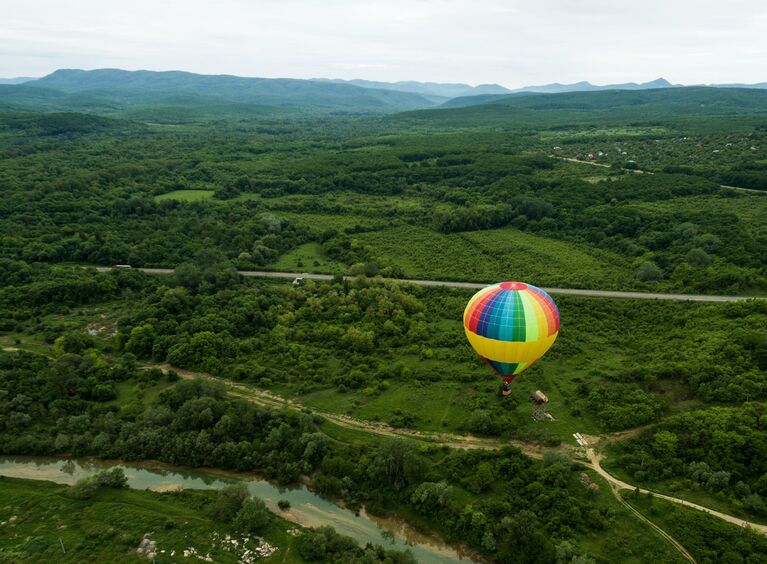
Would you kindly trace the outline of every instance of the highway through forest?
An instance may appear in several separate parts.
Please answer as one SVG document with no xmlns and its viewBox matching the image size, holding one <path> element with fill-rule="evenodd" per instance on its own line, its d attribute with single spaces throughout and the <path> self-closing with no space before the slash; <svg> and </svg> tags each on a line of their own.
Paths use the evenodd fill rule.
<svg viewBox="0 0 767 564">
<path fill-rule="evenodd" d="M 570 288 L 541 288 L 550 294 L 555 295 L 572 295 L 590 297 L 684 301 L 707 302 L 730 302 L 764 298 L 756 296 L 696 295 L 692 294 L 657 293 L 625 291 L 578 289 Z M 491 283 L 412 279 L 376 278 L 371 278 L 372 281 L 381 280 L 386 282 L 405 283 L 428 287 L 445 287 L 471 289 L 479 289 L 487 286 Z M 294 280 L 298 278 L 326 281 L 333 280 L 335 276 L 324 274 L 271 271 L 237 271 L 241 275 L 247 277 L 289 279 Z M 172 275 L 175 270 L 167 268 L 134 268 L 149 274 Z M 112 267 L 96 267 L 97 271 L 104 272 L 112 271 Z M 356 280 L 354 276 L 346 276 L 345 280 Z"/>
</svg>

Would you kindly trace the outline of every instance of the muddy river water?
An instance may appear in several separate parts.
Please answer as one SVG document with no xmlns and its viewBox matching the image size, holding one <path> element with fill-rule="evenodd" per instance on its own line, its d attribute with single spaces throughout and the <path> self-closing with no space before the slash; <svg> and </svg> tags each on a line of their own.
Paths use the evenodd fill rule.
<svg viewBox="0 0 767 564">
<path fill-rule="evenodd" d="M 128 484 L 131 488 L 161 491 L 178 488 L 195 489 L 219 489 L 237 480 L 245 481 L 250 492 L 264 500 L 268 507 L 283 518 L 307 527 L 332 526 L 341 534 L 351 537 L 364 546 L 367 542 L 401 550 L 409 549 L 420 563 L 472 562 L 469 556 L 458 552 L 438 539 L 418 532 L 399 519 L 373 517 L 363 511 L 358 515 L 313 493 L 304 486 L 288 489 L 280 488 L 267 481 L 240 474 L 221 472 L 205 469 L 189 469 L 158 463 L 132 463 L 83 459 L 72 460 L 40 457 L 0 457 L 0 474 L 5 476 L 49 481 L 71 485 L 81 478 L 115 466 L 121 467 L 128 478 Z M 279 511 L 277 502 L 284 499 L 290 502 L 291 508 L 287 511 Z"/>
</svg>

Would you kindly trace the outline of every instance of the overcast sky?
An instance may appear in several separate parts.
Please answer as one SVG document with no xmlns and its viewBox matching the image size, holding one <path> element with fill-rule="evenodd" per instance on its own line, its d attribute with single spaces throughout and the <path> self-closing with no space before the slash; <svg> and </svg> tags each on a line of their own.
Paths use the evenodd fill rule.
<svg viewBox="0 0 767 564">
<path fill-rule="evenodd" d="M 666 78 L 675 83 L 767 82 L 767 0 L 206 0 L 3 0 L 0 12 L 0 77 L 41 76 L 59 68 L 177 69 L 209 74 L 225 73 L 246 76 L 309 78 L 317 77 L 481 83 L 495 82 L 509 87 L 556 82 L 587 80 L 598 84 Z"/>
</svg>

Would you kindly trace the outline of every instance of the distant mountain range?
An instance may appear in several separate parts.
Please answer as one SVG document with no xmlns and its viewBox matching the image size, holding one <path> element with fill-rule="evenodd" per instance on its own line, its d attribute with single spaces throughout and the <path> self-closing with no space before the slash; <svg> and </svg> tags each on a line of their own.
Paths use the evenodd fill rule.
<svg viewBox="0 0 767 564">
<path fill-rule="evenodd" d="M 456 98 L 438 108 L 412 111 L 397 114 L 394 119 L 422 124 L 426 123 L 465 127 L 487 126 L 530 127 L 568 127 L 582 124 L 655 123 L 693 116 L 727 116 L 727 120 L 739 115 L 759 116 L 760 121 L 767 117 L 767 88 L 724 88 L 697 86 L 679 86 L 681 87 L 632 90 L 609 90 L 549 93 L 522 92 L 492 97 L 478 96 Z"/>
<path fill-rule="evenodd" d="M 76 69 L 60 69 L 42 78 L 32 79 L 22 77 L 0 80 L 0 109 L 12 110 L 85 111 L 146 117 L 147 113 L 163 108 L 185 109 L 198 115 L 205 114 L 228 113 L 246 116 L 254 114 L 317 111 L 368 114 L 385 114 L 419 109 L 461 107 L 489 103 L 520 96 L 605 91 L 644 91 L 683 88 L 662 78 L 650 82 L 595 85 L 585 81 L 571 84 L 554 83 L 511 90 L 497 84 L 470 85 L 459 83 L 442 83 L 407 81 L 390 83 L 364 80 L 316 79 L 283 79 L 251 78 L 228 75 L 203 75 L 179 71 L 128 71 L 117 69 L 80 70 Z M 767 83 L 756 84 L 726 84 L 719 87 L 766 89 Z"/>
<path fill-rule="evenodd" d="M 506 92 L 508 93 L 534 92 L 536 93 L 554 93 L 607 90 L 640 90 L 647 89 L 668 88 L 674 86 L 662 77 L 652 81 L 643 83 L 626 83 L 603 85 L 595 85 L 589 82 L 585 81 L 569 84 L 553 83 L 545 85 L 535 86 L 528 86 Z"/>
<path fill-rule="evenodd" d="M 128 71 L 117 69 L 102 69 L 89 71 L 72 69 L 61 69 L 39 79 L 23 83 L 24 87 L 47 88 L 66 94 L 81 93 L 97 98 L 108 98 L 125 104 L 160 103 L 167 100 L 177 100 L 179 95 L 193 101 L 206 99 L 233 103 L 286 108 L 303 108 L 359 112 L 388 112 L 433 106 L 435 102 L 416 93 L 364 88 L 348 84 L 324 83 L 309 80 L 250 78 L 227 75 L 202 75 L 178 71 L 157 72 L 153 71 Z"/>
<path fill-rule="evenodd" d="M 15 77 L 13 78 L 0 78 L 0 84 L 13 84 L 11 85 L 19 84 L 31 81 L 36 79 L 32 77 Z"/>
<path fill-rule="evenodd" d="M 498 95 L 527 92 L 542 93 L 553 93 L 610 90 L 636 90 L 666 88 L 684 86 L 705 86 L 727 88 L 767 88 L 767 82 L 749 84 L 739 83 L 676 85 L 662 78 L 642 83 L 635 82 L 597 85 L 587 81 L 572 83 L 552 83 L 541 85 L 532 85 L 514 89 L 510 89 L 495 83 L 473 86 L 463 83 L 444 83 L 409 81 L 387 82 L 358 79 L 347 80 L 343 79 L 314 78 L 308 80 L 312 82 L 342 84 L 368 89 L 413 93 L 425 96 L 448 99 L 466 96 L 489 95 Z M 61 79 L 63 73 L 69 73 L 71 77 L 84 76 L 78 73 L 89 73 L 92 77 L 97 75 L 111 83 L 118 72 L 140 78 L 152 75 L 163 78 L 172 77 L 205 77 L 209 79 L 229 79 L 251 81 L 292 81 L 301 82 L 305 79 L 280 79 L 248 78 L 230 75 L 200 75 L 179 71 L 124 71 L 117 69 L 102 69 L 87 71 L 61 69 L 41 78 L 26 77 L 0 78 L 0 84 L 19 84 L 37 81 L 43 83 Z"/>
<path fill-rule="evenodd" d="M 349 80 L 320 78 L 311 80 L 322 82 L 329 82 L 343 84 L 350 84 L 358 87 L 416 93 L 426 96 L 447 99 L 462 96 L 507 94 L 513 91 L 497 84 L 483 84 L 476 86 L 460 83 L 442 83 L 407 81 L 393 82 L 395 83 L 373 81 L 358 79 Z"/>
</svg>

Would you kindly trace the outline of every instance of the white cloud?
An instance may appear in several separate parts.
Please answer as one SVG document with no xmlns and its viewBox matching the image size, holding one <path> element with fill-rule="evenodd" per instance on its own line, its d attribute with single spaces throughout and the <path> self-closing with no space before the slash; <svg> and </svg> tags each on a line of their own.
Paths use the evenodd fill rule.
<svg viewBox="0 0 767 564">
<path fill-rule="evenodd" d="M 661 76 L 680 83 L 751 82 L 767 80 L 763 62 L 767 57 L 767 4 L 761 0 L 645 0 L 641 3 L 616 0 L 224 0 L 133 0 L 129 3 L 110 0 L 3 0 L 0 28 L 0 76 L 41 75 L 61 67 L 76 68 L 180 69 L 204 73 L 228 73 L 249 76 L 327 77 L 433 81 L 498 82 L 508 86 L 586 80 L 600 83 L 652 79 Z"/>
</svg>

